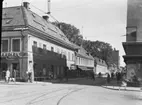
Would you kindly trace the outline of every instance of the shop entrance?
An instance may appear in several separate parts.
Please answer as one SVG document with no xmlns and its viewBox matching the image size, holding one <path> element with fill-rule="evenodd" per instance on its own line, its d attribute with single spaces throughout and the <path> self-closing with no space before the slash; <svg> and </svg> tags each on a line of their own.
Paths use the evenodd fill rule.
<svg viewBox="0 0 142 105">
<path fill-rule="evenodd" d="M 19 63 L 12 63 L 12 67 L 11 74 L 14 75 L 14 69 L 16 72 L 16 78 L 20 78 Z"/>
</svg>

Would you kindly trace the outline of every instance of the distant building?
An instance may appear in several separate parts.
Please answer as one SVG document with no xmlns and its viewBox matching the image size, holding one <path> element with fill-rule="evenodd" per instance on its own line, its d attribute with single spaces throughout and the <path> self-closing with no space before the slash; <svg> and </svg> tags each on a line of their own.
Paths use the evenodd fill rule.
<svg viewBox="0 0 142 105">
<path fill-rule="evenodd" d="M 116 66 L 119 71 L 120 65 L 120 61 L 119 50 L 115 50 L 115 48 L 112 52 L 112 59 L 114 66 Z"/>
<path fill-rule="evenodd" d="M 107 65 L 105 61 L 97 57 L 94 58 L 95 69 L 94 70 L 95 74 L 97 74 L 101 73 L 102 75 L 106 75 L 106 73 L 109 73 Z"/>
<path fill-rule="evenodd" d="M 128 80 L 133 81 L 133 77 L 135 76 L 140 80 L 142 81 L 142 10 L 141 12 L 142 8 L 142 0 L 128 0 L 127 9 L 127 19 L 126 36 L 126 42 L 123 42 L 123 45 L 126 55 L 122 56 L 124 57 L 125 64 L 126 62 L 127 79 L 130 79 Z"/>
<path fill-rule="evenodd" d="M 55 78 L 59 76 L 60 75 L 64 75 L 64 69 L 66 66 L 71 67 L 71 65 L 75 64 L 75 55 L 74 50 L 75 52 L 76 48 L 67 38 L 61 31 L 58 27 L 54 26 L 48 19 L 49 18 L 47 15 L 42 17 L 33 12 L 29 9 L 29 3 L 25 1 L 23 6 L 19 6 L 3 8 L 2 23 L 2 37 L 1 42 L 2 40 L 1 49 L 1 56 L 0 73 L 2 73 L 7 69 L 9 68 L 12 75 L 13 69 L 17 69 L 17 77 L 21 79 L 26 79 L 27 77 L 26 71 L 30 69 L 33 73 L 32 74 L 32 80 L 37 79 L 43 77 L 48 77 L 51 72 L 54 78 Z"/>
<path fill-rule="evenodd" d="M 88 71 L 86 70 L 92 70 L 93 72 L 94 68 L 94 58 L 90 55 L 91 54 L 87 52 L 83 47 L 79 47 L 79 48 L 76 53 L 76 63 L 75 61 L 76 66 L 82 70 Z"/>
</svg>

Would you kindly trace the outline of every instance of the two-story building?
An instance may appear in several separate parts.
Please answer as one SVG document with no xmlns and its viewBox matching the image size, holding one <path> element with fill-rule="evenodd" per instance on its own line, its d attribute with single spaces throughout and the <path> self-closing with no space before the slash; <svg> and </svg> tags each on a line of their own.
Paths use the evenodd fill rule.
<svg viewBox="0 0 142 105">
<path fill-rule="evenodd" d="M 55 78 L 56 77 L 60 74 L 64 75 L 63 74 L 65 65 L 66 66 L 71 67 L 71 65 L 75 64 L 75 55 L 74 50 L 75 52 L 76 48 L 67 38 L 61 31 L 59 28 L 52 24 L 51 23 L 48 19 L 49 17 L 46 15 L 42 17 L 38 15 L 29 9 L 29 3 L 24 1 L 23 6 L 8 7 L 4 8 L 3 7 L 2 24 L 2 30 L 1 57 L 1 66 L 0 72 L 2 72 L 6 70 L 6 69 L 10 69 L 11 75 L 14 68 L 15 69 L 17 70 L 17 74 L 20 79 L 27 79 L 26 72 L 28 69 L 32 69 L 32 79 L 34 80 L 35 77 L 40 76 L 45 76 L 49 74 L 51 71 Z"/>
</svg>

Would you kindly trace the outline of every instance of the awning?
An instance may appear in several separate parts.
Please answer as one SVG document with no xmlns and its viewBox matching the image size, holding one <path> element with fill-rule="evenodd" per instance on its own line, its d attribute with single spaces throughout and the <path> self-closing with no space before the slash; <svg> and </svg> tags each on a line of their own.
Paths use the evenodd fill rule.
<svg viewBox="0 0 142 105">
<path fill-rule="evenodd" d="M 89 70 L 93 70 L 94 69 L 90 69 L 84 66 L 78 66 L 79 69 L 80 67 L 80 69 L 85 71 Z"/>
</svg>

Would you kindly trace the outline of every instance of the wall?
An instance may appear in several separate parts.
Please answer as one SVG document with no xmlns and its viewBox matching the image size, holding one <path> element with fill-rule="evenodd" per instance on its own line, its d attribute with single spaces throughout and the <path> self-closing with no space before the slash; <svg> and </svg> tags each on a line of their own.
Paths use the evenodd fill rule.
<svg viewBox="0 0 142 105">
<path fill-rule="evenodd" d="M 28 46 L 28 48 L 29 56 L 32 58 L 28 58 L 32 60 L 33 59 L 32 56 L 32 49 L 33 41 L 36 41 L 37 43 L 37 47 L 43 48 L 43 44 L 45 44 L 47 48 L 47 50 L 51 51 L 51 47 L 54 47 L 54 52 L 60 53 L 61 55 L 61 53 L 65 55 L 66 55 L 67 61 L 67 65 L 70 69 L 71 65 L 71 64 L 75 64 L 75 56 L 74 51 L 70 50 L 65 48 L 52 43 L 41 39 L 35 37 L 31 35 L 27 35 L 29 36 L 28 40 L 30 41 L 28 41 L 30 46 Z M 69 58 L 68 53 L 70 53 L 70 57 Z M 73 58 L 72 56 L 73 54 Z"/>
<path fill-rule="evenodd" d="M 127 79 L 131 81 L 134 81 L 132 79 L 135 74 L 140 82 L 141 80 L 142 82 L 142 63 L 130 63 L 128 64 L 127 65 Z"/>
<path fill-rule="evenodd" d="M 94 60 L 89 59 L 78 56 L 77 55 L 76 61 L 76 65 L 90 67 L 94 67 Z"/>
<path fill-rule="evenodd" d="M 96 73 L 97 75 L 100 71 L 102 74 L 106 74 L 108 71 L 106 66 L 98 65 L 96 67 Z"/>
<path fill-rule="evenodd" d="M 141 19 L 142 15 L 142 0 L 128 0 L 128 4 L 127 19 L 127 27 L 137 27 L 137 34 L 136 41 L 142 41 L 142 17 Z M 129 35 L 130 36 L 126 36 L 130 38 L 126 38 L 130 40 L 126 40 L 128 41 L 131 40 L 132 42 L 133 37 Z"/>
</svg>

